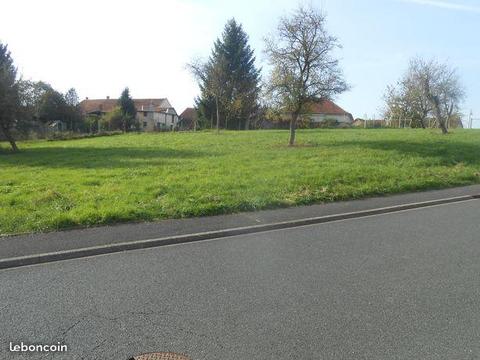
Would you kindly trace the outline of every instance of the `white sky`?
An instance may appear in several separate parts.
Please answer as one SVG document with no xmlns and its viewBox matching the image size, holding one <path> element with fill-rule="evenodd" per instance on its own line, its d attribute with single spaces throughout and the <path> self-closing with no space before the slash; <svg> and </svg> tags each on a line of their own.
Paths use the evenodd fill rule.
<svg viewBox="0 0 480 360">
<path fill-rule="evenodd" d="M 244 26 L 258 59 L 258 66 L 264 65 L 262 52 L 264 36 L 274 30 L 279 16 L 287 14 L 298 2 L 294 0 L 244 0 L 232 1 L 210 0 L 95 0 L 4 0 L 1 6 L 0 41 L 7 43 L 24 78 L 45 81 L 62 92 L 73 86 L 82 98 L 118 97 L 125 85 L 129 87 L 133 97 L 142 98 L 167 97 L 179 113 L 192 104 L 198 90 L 194 80 L 185 68 L 185 64 L 195 57 L 207 57 L 216 38 L 220 35 L 227 20 L 233 16 Z M 312 0 L 313 4 L 327 11 L 329 31 L 339 38 L 344 47 L 338 54 L 348 82 L 352 85 L 352 90 L 338 97 L 337 103 L 356 117 L 379 115 L 386 86 L 399 78 L 407 66 L 409 58 L 416 55 L 432 56 L 448 61 L 458 68 L 466 85 L 469 96 L 463 110 L 467 113 L 471 108 L 480 118 L 479 57 L 478 40 L 480 14 L 474 0 Z"/>
<path fill-rule="evenodd" d="M 10 16 L 2 16 L 0 27 L 0 40 L 8 43 L 15 61 L 24 77 L 49 82 L 53 87 L 63 91 L 74 86 L 82 99 L 87 96 L 91 98 L 118 97 L 124 86 L 129 86 L 134 97 L 168 97 L 178 112 L 191 103 L 196 91 L 195 85 L 184 66 L 195 53 L 201 54 L 203 49 L 210 46 L 216 29 L 206 25 L 212 22 L 210 15 L 203 7 L 181 1 L 53 1 L 49 0 L 33 1 L 15 0 L 1 6 Z M 198 23 L 193 30 L 187 24 L 193 24 L 199 15 L 205 19 L 204 25 Z"/>
</svg>

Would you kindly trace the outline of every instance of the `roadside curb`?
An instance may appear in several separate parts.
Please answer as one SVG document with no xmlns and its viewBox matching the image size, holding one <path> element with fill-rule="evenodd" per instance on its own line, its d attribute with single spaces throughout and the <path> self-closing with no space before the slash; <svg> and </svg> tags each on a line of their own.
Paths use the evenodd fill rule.
<svg viewBox="0 0 480 360">
<path fill-rule="evenodd" d="M 0 269 L 6 269 L 52 262 L 127 251 L 141 249 L 194 242 L 262 232 L 330 222 L 341 220 L 359 218 L 374 215 L 378 215 L 432 206 L 466 201 L 480 199 L 480 194 L 476 194 L 419 202 L 345 213 L 273 223 L 197 233 L 142 240 L 90 247 L 18 257 L 4 259 L 0 260 Z"/>
</svg>

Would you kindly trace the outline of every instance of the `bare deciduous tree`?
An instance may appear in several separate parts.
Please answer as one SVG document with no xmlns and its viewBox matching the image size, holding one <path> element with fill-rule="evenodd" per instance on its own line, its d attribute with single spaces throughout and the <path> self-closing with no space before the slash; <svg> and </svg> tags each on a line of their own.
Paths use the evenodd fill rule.
<svg viewBox="0 0 480 360">
<path fill-rule="evenodd" d="M 446 64 L 440 63 L 435 60 L 425 61 L 420 58 L 413 60 L 416 70 L 415 75 L 432 107 L 434 115 L 444 135 L 449 132 L 447 128 L 453 115 L 459 112 L 459 106 L 464 98 L 465 94 L 456 70 L 450 67 Z"/>
<path fill-rule="evenodd" d="M 220 121 L 219 108 L 219 99 L 221 99 L 224 92 L 224 88 L 225 80 L 223 74 L 222 68 L 224 65 L 220 60 L 215 63 L 210 62 L 206 63 L 198 59 L 195 59 L 186 66 L 198 81 L 201 88 L 201 90 L 213 97 L 215 99 L 216 117 L 216 129 L 218 134 Z"/>
<path fill-rule="evenodd" d="M 391 86 L 387 88 L 387 93 L 385 97 L 387 108 L 386 115 L 391 117 L 408 118 L 412 120 L 418 120 L 424 129 L 426 126 L 425 122 L 428 116 L 433 116 L 444 134 L 448 133 L 448 125 L 454 117 L 458 118 L 460 104 L 463 99 L 465 94 L 456 70 L 451 68 L 446 64 L 433 60 L 427 61 L 418 57 L 411 60 L 408 70 L 396 86 Z"/>
<path fill-rule="evenodd" d="M 277 108 L 283 112 L 291 115 L 290 124 L 290 136 L 289 145 L 293 145 L 295 141 L 295 131 L 299 117 L 308 112 L 308 104 L 319 99 L 327 99 L 348 89 L 348 86 L 344 80 L 342 71 L 339 66 L 339 62 L 332 54 L 335 49 L 341 47 L 336 37 L 330 35 L 326 29 L 326 18 L 324 14 L 312 7 L 306 7 L 300 6 L 291 16 L 281 18 L 275 34 L 265 40 L 266 46 L 266 54 L 272 67 L 269 81 L 266 88 L 268 96 Z"/>
<path fill-rule="evenodd" d="M 384 112 L 384 117 L 392 120 L 396 119 L 400 121 L 403 120 L 410 120 L 410 126 L 426 128 L 426 122 L 431 110 L 431 105 L 421 88 L 420 89 L 410 76 L 406 76 L 394 86 L 388 86 L 384 98 L 386 104 L 386 108 Z"/>
</svg>

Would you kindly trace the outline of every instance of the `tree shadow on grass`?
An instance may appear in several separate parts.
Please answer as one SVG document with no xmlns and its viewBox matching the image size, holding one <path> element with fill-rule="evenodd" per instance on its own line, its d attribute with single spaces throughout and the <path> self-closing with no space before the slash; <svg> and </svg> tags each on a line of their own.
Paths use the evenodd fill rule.
<svg viewBox="0 0 480 360">
<path fill-rule="evenodd" d="M 173 161 L 192 159 L 218 155 L 195 150 L 195 151 L 188 150 L 163 148 L 110 147 L 106 148 L 82 147 L 40 147 L 23 149 L 19 152 L 15 154 L 0 154 L 0 165 L 39 167 L 50 168 L 125 168 L 167 165 Z"/>
<path fill-rule="evenodd" d="M 364 148 L 374 150 L 379 150 L 387 152 L 394 152 L 398 154 L 405 154 L 424 159 L 433 158 L 436 160 L 436 164 L 445 165 L 454 165 L 460 163 L 472 165 L 480 165 L 480 143 L 469 143 L 461 141 L 437 141 L 427 140 L 424 142 L 417 142 L 406 140 L 360 140 L 356 141 L 344 141 L 327 145 L 325 146 L 346 147 L 350 147 L 354 151 L 359 148 Z"/>
</svg>

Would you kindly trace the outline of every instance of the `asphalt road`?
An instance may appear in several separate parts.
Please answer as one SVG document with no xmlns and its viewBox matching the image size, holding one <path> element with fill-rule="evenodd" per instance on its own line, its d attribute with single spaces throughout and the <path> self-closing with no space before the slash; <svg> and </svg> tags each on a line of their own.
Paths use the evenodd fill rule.
<svg viewBox="0 0 480 360">
<path fill-rule="evenodd" d="M 480 359 L 480 199 L 464 202 L 396 213 L 194 243 L 128 252 L 0 271 L 0 359 L 126 359 L 135 354 L 153 351 L 172 351 L 184 353 L 196 359 Z M 69 346 L 66 354 L 49 355 L 31 354 L 23 356 L 7 351 L 10 343 L 64 343 Z"/>
</svg>

